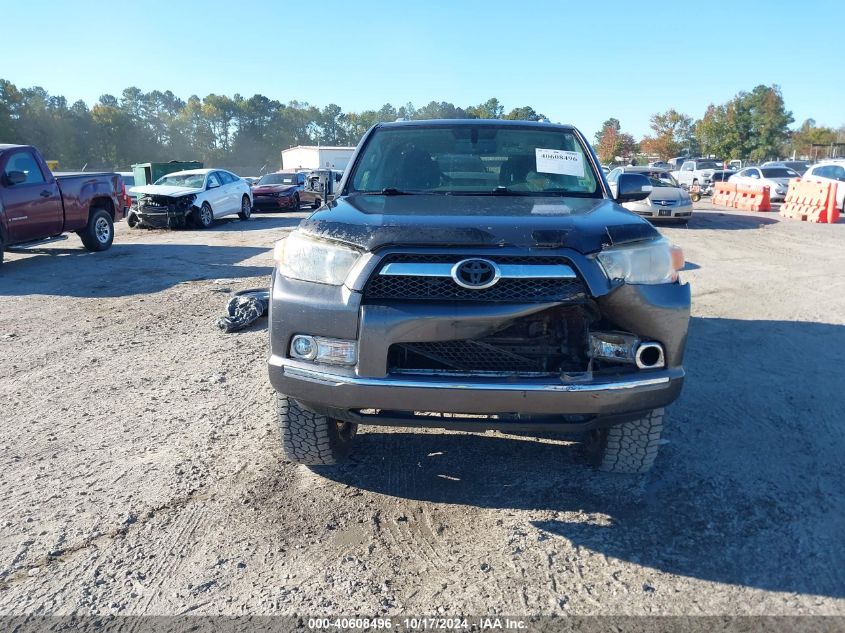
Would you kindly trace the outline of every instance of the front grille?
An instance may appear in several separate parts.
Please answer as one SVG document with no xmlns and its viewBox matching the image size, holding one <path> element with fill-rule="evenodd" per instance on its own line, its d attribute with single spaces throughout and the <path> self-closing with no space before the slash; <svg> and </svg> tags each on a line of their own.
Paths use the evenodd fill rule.
<svg viewBox="0 0 845 633">
<path fill-rule="evenodd" d="M 483 289 L 470 289 L 461 287 L 448 277 L 438 277 L 379 275 L 381 268 L 390 263 L 457 263 L 463 256 L 433 254 L 395 254 L 385 257 L 364 288 L 364 299 L 369 300 L 425 300 L 503 302 L 542 302 L 549 301 L 579 303 L 587 299 L 586 288 L 580 280 L 564 278 L 503 278 L 491 287 Z M 490 258 L 498 264 L 542 265 L 549 264 L 571 264 L 566 258 L 554 257 L 495 256 Z"/>
<path fill-rule="evenodd" d="M 473 340 L 458 340 L 453 341 L 422 343 L 407 343 L 402 345 L 404 349 L 439 363 L 451 369 L 467 371 L 488 371 L 492 372 L 519 371 L 529 372 L 542 370 L 538 363 L 532 360 L 485 343 Z"/>
</svg>

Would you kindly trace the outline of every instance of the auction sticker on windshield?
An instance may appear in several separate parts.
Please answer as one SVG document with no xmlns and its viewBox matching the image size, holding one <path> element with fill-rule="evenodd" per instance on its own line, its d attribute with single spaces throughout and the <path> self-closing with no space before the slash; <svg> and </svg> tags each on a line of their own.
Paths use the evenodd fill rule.
<svg viewBox="0 0 845 633">
<path fill-rule="evenodd" d="M 562 150 L 535 148 L 536 160 L 536 171 L 539 173 L 545 173 L 574 176 L 579 177 L 584 177 L 584 167 L 582 154 L 578 152 Z"/>
</svg>

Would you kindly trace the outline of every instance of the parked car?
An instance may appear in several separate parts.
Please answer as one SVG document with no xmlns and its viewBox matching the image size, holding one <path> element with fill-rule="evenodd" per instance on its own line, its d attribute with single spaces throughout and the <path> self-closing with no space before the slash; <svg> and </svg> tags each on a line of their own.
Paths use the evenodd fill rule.
<svg viewBox="0 0 845 633">
<path fill-rule="evenodd" d="M 769 161 L 763 163 L 760 167 L 783 167 L 791 169 L 800 175 L 803 175 L 807 170 L 809 166 L 809 161 Z"/>
<path fill-rule="evenodd" d="M 666 171 L 671 171 L 675 168 L 669 163 L 664 161 L 655 161 L 648 164 L 648 167 L 659 169 Z"/>
<path fill-rule="evenodd" d="M 722 161 L 709 159 L 692 159 L 684 162 L 678 171 L 673 173 L 673 175 L 682 187 L 688 188 L 694 185 L 698 185 L 703 188 L 711 184 L 713 172 L 724 168 Z"/>
<path fill-rule="evenodd" d="M 249 185 L 233 173 L 217 169 L 197 169 L 170 173 L 157 180 L 155 184 L 133 188 L 138 197 L 131 209 L 127 220 L 130 227 L 164 228 L 181 227 L 190 222 L 200 228 L 210 227 L 215 219 L 237 214 L 241 220 L 248 220 L 251 215 L 253 197 Z"/>
<path fill-rule="evenodd" d="M 86 249 L 90 251 L 104 251 L 111 247 L 114 236 L 114 222 L 123 218 L 125 210 L 125 188 L 121 177 L 113 172 L 53 174 L 37 148 L 26 145 L 0 144 L 0 265 L 6 247 L 41 241 L 71 232 L 77 233 Z"/>
<path fill-rule="evenodd" d="M 648 179 L 639 173 L 620 173 L 612 196 L 595 155 L 582 134 L 571 126 L 539 122 L 464 119 L 443 121 L 404 121 L 374 125 L 361 139 L 331 204 L 314 213 L 274 249 L 276 265 L 271 284 L 269 376 L 277 396 L 277 415 L 285 456 L 294 462 L 312 465 L 337 463 L 350 453 L 358 424 L 440 427 L 468 430 L 512 429 L 586 433 L 603 470 L 641 473 L 650 468 L 659 449 L 665 407 L 679 396 L 684 378 L 683 360 L 690 306 L 690 288 L 678 281 L 683 255 L 647 221 L 619 205 L 645 199 L 653 189 Z M 495 176 L 495 187 L 474 184 L 462 170 L 457 181 L 440 167 L 442 155 L 481 157 L 476 184 Z"/>
<path fill-rule="evenodd" d="M 710 178 L 710 184 L 703 187 L 701 193 L 704 195 L 712 195 L 715 183 L 724 182 L 728 182 L 731 176 L 735 175 L 737 172 L 731 169 L 724 169 L 722 170 L 715 170 Z"/>
<path fill-rule="evenodd" d="M 729 182 L 769 186 L 770 190 L 770 199 L 773 201 L 783 201 L 788 188 L 789 179 L 800 177 L 798 173 L 793 170 L 786 167 L 750 167 L 740 171 L 729 178 Z"/>
<path fill-rule="evenodd" d="M 673 221 L 687 224 L 694 210 L 689 192 L 683 189 L 671 174 L 666 170 L 652 167 L 626 166 L 614 169 L 608 176 L 608 181 L 612 195 L 616 197 L 617 183 L 618 179 L 621 174 L 629 173 L 640 174 L 648 178 L 653 188 L 648 197 L 643 200 L 624 203 L 622 206 L 640 215 L 654 220 Z"/>
<path fill-rule="evenodd" d="M 837 206 L 841 213 L 845 214 L 845 159 L 828 159 L 820 162 L 810 167 L 803 175 L 803 179 L 827 182 L 837 182 L 836 196 Z"/>
<path fill-rule="evenodd" d="M 278 211 L 283 210 L 298 210 L 304 201 L 316 210 L 323 203 L 319 192 L 307 190 L 305 186 L 307 177 L 306 172 L 283 171 L 264 175 L 253 188 L 254 208 L 258 210 Z"/>
</svg>

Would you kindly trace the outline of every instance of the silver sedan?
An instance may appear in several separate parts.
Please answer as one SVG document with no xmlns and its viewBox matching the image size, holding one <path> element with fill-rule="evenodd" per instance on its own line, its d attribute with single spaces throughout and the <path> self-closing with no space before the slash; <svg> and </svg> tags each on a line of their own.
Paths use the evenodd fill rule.
<svg viewBox="0 0 845 633">
<path fill-rule="evenodd" d="M 641 201 L 623 203 L 624 207 L 640 215 L 653 220 L 669 221 L 687 223 L 692 215 L 693 209 L 692 201 L 688 192 L 680 187 L 679 183 L 675 179 L 668 171 L 654 167 L 626 166 L 617 168 L 611 171 L 607 178 L 613 194 L 616 195 L 616 181 L 621 173 L 637 173 L 646 176 L 651 182 L 653 189 L 649 197 Z"/>
</svg>

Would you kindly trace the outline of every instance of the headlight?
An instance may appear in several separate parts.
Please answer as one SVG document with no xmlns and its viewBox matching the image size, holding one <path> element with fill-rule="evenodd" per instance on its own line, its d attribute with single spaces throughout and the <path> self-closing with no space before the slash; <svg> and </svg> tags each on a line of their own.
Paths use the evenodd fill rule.
<svg viewBox="0 0 845 633">
<path fill-rule="evenodd" d="M 336 243 L 314 239 L 297 233 L 293 233 L 277 243 L 274 250 L 274 259 L 282 275 L 295 279 L 338 286 L 343 284 L 347 275 L 360 256 L 360 252 Z"/>
<path fill-rule="evenodd" d="M 597 256 L 608 278 L 612 280 L 619 279 L 631 284 L 659 284 L 677 281 L 679 271 L 684 267 L 684 259 L 682 250 L 665 239 L 661 238 L 650 242 L 612 248 L 601 252 Z"/>
</svg>

